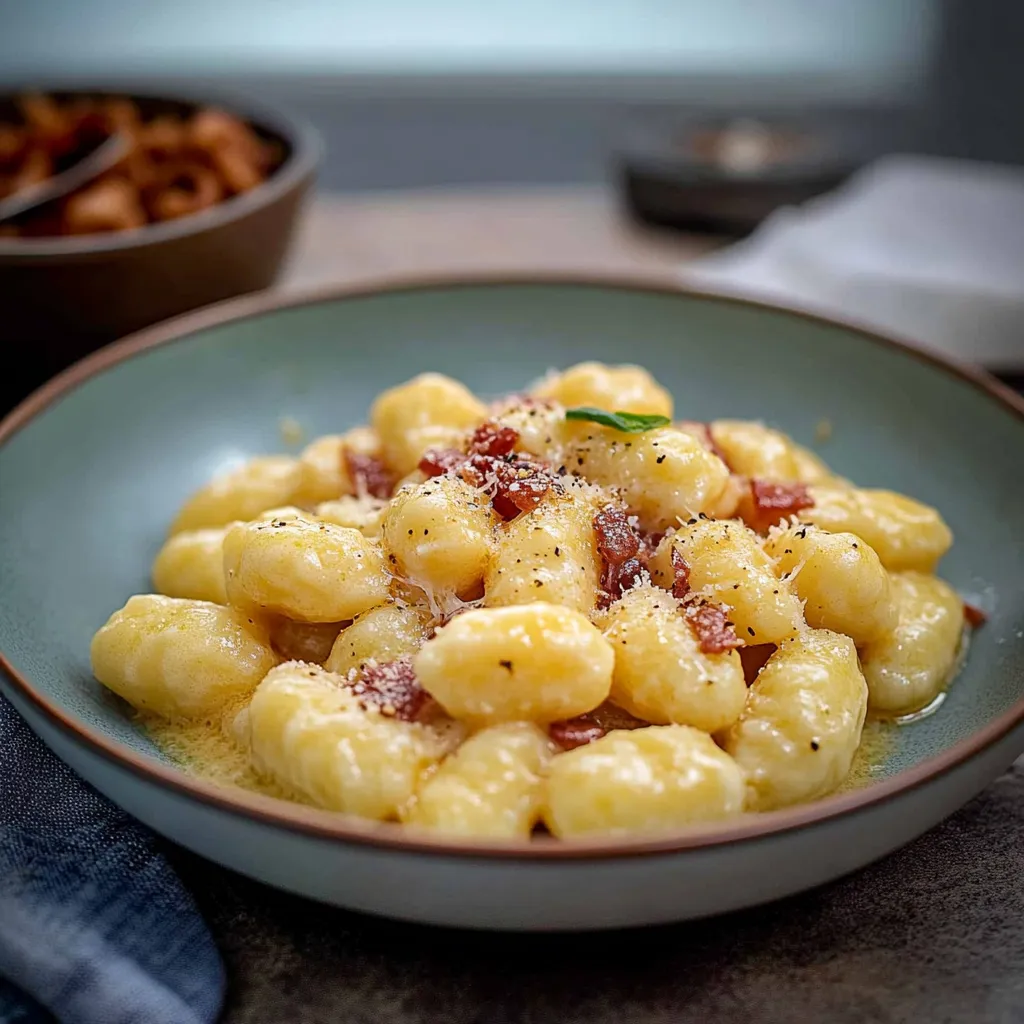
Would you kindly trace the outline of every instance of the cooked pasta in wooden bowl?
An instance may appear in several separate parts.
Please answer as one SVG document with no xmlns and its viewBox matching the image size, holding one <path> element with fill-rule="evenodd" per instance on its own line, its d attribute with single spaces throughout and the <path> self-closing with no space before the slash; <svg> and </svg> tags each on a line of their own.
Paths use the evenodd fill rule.
<svg viewBox="0 0 1024 1024">
<path fill-rule="evenodd" d="M 70 372 L 0 428 L 1 515 L 18 529 L 0 540 L 0 567 L 16 598 L 0 597 L 0 639 L 15 701 L 62 756 L 145 821 L 204 853 L 271 882 L 344 905 L 428 921 L 519 928 L 592 927 L 676 919 L 753 903 L 825 880 L 896 847 L 952 811 L 1024 749 L 1024 682 L 1020 670 L 1020 550 L 1011 520 L 992 513 L 1015 487 L 1024 431 L 1019 406 L 982 380 L 855 329 L 750 303 L 664 289 L 555 280 L 398 286 L 307 301 L 253 300 L 134 338 Z M 47 550 L 55 566 L 78 566 L 60 590 L 67 641 L 25 649 L 36 609 L 55 599 L 27 558 Z M 991 456 L 979 462 L 966 420 L 989 439 Z M 89 444 L 87 460 L 53 446 L 56 437 Z"/>
</svg>

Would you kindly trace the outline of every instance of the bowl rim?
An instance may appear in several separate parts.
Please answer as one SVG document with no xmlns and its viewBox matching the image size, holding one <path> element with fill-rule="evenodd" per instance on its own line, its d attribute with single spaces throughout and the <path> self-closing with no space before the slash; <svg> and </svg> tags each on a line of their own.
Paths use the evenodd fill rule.
<svg viewBox="0 0 1024 1024">
<path fill-rule="evenodd" d="M 655 856 L 708 849 L 813 828 L 842 816 L 860 814 L 921 787 L 955 769 L 1024 724 L 1024 695 L 998 717 L 952 746 L 891 777 L 864 788 L 780 810 L 747 815 L 726 824 L 697 825 L 653 837 L 514 841 L 456 840 L 408 831 L 401 824 L 373 822 L 210 782 L 160 762 L 102 734 L 63 709 L 34 687 L 0 650 L 0 668 L 19 695 L 52 725 L 95 755 L 176 795 L 266 826 L 305 834 L 321 840 L 347 842 L 393 853 L 557 863 Z M 403 278 L 391 276 L 293 293 L 265 292 L 228 300 L 180 316 L 138 332 L 93 353 L 69 367 L 26 398 L 0 422 L 0 446 L 78 386 L 122 362 L 210 328 L 282 310 L 352 299 L 452 288 L 547 286 L 621 290 L 642 294 L 697 299 L 792 316 L 825 326 L 842 328 L 875 345 L 900 351 L 971 385 L 1024 422 L 1024 399 L 983 371 L 850 320 L 825 315 L 805 307 L 769 302 L 721 290 L 689 287 L 646 276 L 615 273 L 567 273 L 558 271 L 425 275 Z"/>
<path fill-rule="evenodd" d="M 33 91 L 83 96 L 97 95 L 148 101 L 162 101 L 222 109 L 282 138 L 291 149 L 284 162 L 267 178 L 255 187 L 191 215 L 156 224 L 148 224 L 136 230 L 68 236 L 48 236 L 37 238 L 0 238 L 0 266 L 65 258 L 80 260 L 144 248 L 207 232 L 242 219 L 255 210 L 272 204 L 313 173 L 320 162 L 324 149 L 323 140 L 309 121 L 274 105 L 234 95 L 228 89 L 214 95 L 191 93 L 187 88 L 167 92 L 127 86 L 107 88 L 102 83 L 73 86 L 47 82 L 33 86 Z M 13 97 L 30 90 L 3 89 L 0 96 Z"/>
</svg>

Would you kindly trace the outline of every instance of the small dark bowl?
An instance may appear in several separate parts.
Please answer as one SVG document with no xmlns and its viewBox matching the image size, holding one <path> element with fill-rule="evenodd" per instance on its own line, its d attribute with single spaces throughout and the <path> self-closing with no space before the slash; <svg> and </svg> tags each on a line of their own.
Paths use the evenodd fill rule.
<svg viewBox="0 0 1024 1024">
<path fill-rule="evenodd" d="M 748 165 L 730 163 L 716 147 L 715 140 L 742 128 L 747 119 L 723 117 L 644 126 L 634 129 L 617 153 L 620 179 L 627 207 L 641 220 L 669 227 L 739 236 L 747 234 L 778 207 L 800 204 L 839 185 L 865 160 L 856 147 L 855 140 L 833 126 L 800 117 L 751 118 L 749 124 L 764 134 L 768 150 Z"/>
<path fill-rule="evenodd" d="M 313 181 L 322 146 L 311 126 L 284 114 L 248 103 L 216 98 L 174 99 L 101 89 L 71 92 L 55 89 L 46 91 L 62 99 L 75 95 L 126 95 L 137 103 L 145 118 L 167 113 L 187 114 L 204 105 L 221 108 L 244 119 L 259 134 L 278 143 L 284 155 L 279 167 L 259 186 L 196 214 L 126 232 L 39 238 L 0 238 L 0 336 L 8 369 L 16 359 L 17 368 L 2 375 L 0 403 L 9 402 L 93 349 L 156 322 L 206 304 L 265 288 L 275 281 L 291 241 L 301 204 Z M 0 97 L 0 121 L 13 109 L 13 96 Z"/>
</svg>

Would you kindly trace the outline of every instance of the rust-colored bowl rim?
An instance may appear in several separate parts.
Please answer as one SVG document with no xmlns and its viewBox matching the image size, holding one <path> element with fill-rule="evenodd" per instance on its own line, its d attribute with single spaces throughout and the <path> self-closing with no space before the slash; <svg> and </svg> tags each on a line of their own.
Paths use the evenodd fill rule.
<svg viewBox="0 0 1024 1024">
<path fill-rule="evenodd" d="M 55 83 L 37 87 L 36 91 L 69 95 L 106 95 L 146 102 L 162 101 L 197 107 L 213 107 L 226 110 L 258 128 L 284 140 L 290 150 L 285 159 L 268 177 L 253 188 L 190 215 L 132 230 L 78 235 L 61 235 L 32 238 L 0 238 L 0 265 L 61 262 L 104 257 L 207 233 L 251 215 L 255 211 L 270 206 L 299 186 L 314 173 L 322 155 L 323 147 L 319 134 L 308 122 L 272 105 L 225 93 L 212 95 L 193 93 L 184 88 L 174 93 L 120 88 L 68 86 Z M 18 91 L 6 90 L 1 95 L 8 97 L 17 95 Z"/>
<path fill-rule="evenodd" d="M 300 833 L 323 840 L 368 846 L 395 853 L 570 863 L 575 861 L 672 854 L 721 846 L 819 826 L 841 816 L 866 811 L 934 781 L 963 764 L 1024 723 L 1024 697 L 984 727 L 940 753 L 888 779 L 857 790 L 788 809 L 746 816 L 730 824 L 695 827 L 654 837 L 560 841 L 549 839 L 510 842 L 458 841 L 414 833 L 395 823 L 373 823 L 205 781 L 139 753 L 77 720 L 36 689 L 0 651 L 0 666 L 21 698 L 49 722 L 91 753 L 173 794 L 273 828 Z M 520 286 L 557 286 L 622 290 L 666 296 L 680 296 L 796 316 L 819 324 L 847 329 L 871 343 L 901 351 L 973 386 L 1024 421 L 1024 399 L 983 372 L 857 324 L 800 308 L 741 297 L 727 292 L 683 287 L 643 277 L 598 274 L 512 273 L 392 279 L 324 288 L 297 295 L 264 293 L 223 302 L 146 329 L 91 354 L 42 386 L 0 422 L 0 446 L 76 387 L 122 362 L 205 329 L 283 309 L 340 300 L 444 288 Z"/>
</svg>

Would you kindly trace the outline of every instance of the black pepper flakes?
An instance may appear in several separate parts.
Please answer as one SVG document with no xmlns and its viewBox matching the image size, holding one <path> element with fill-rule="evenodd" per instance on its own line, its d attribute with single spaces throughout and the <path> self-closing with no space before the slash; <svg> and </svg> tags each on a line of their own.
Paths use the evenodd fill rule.
<svg viewBox="0 0 1024 1024">
<path fill-rule="evenodd" d="M 513 670 L 513 662 L 510 660 L 500 660 L 499 663 L 500 667 L 505 668 L 510 674 Z"/>
<path fill-rule="evenodd" d="M 667 456 L 663 454 L 658 456 L 656 460 L 657 464 L 661 464 L 665 461 L 666 457 Z"/>
<path fill-rule="evenodd" d="M 747 629 L 748 634 L 752 637 L 756 636 L 755 630 L 751 627 L 748 626 Z"/>
<path fill-rule="evenodd" d="M 817 752 L 820 748 L 819 741 L 815 739 L 810 741 L 810 747 L 812 751 Z"/>
</svg>

